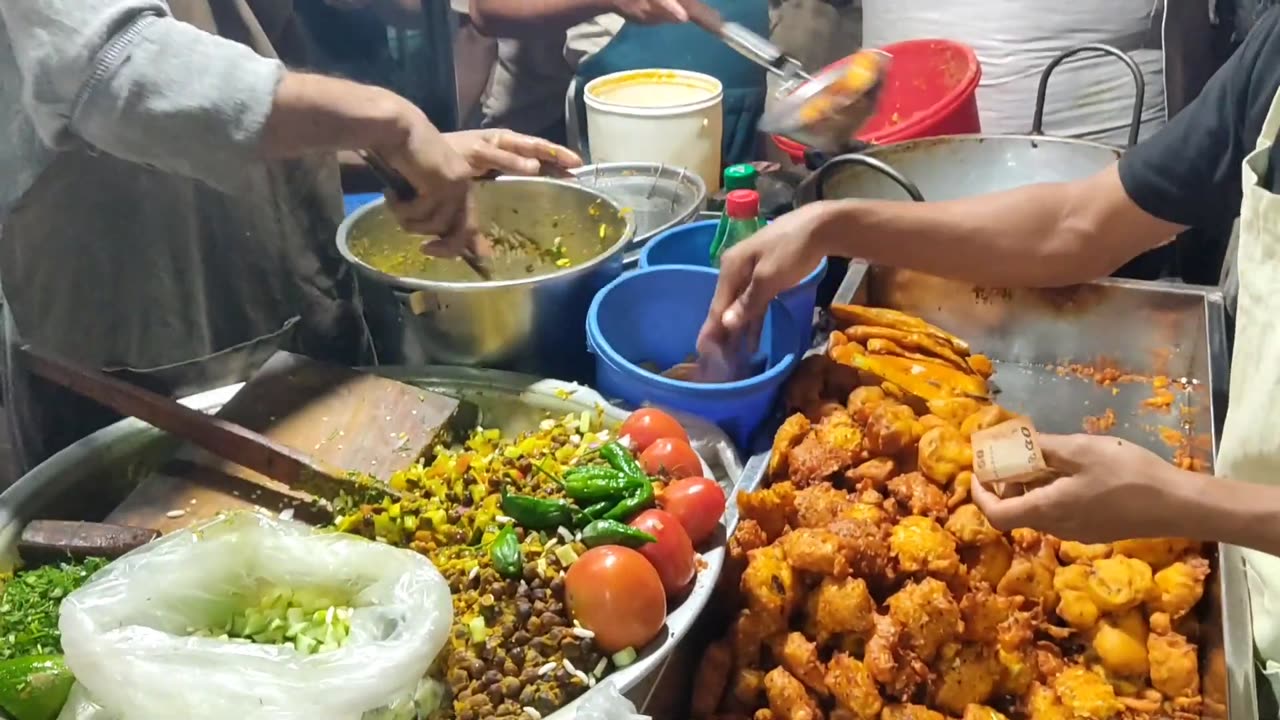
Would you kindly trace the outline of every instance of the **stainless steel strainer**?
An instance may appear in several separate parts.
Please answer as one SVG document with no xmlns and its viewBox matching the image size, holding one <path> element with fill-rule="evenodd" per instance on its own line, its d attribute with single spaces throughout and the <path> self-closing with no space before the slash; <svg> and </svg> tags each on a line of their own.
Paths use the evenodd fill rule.
<svg viewBox="0 0 1280 720">
<path fill-rule="evenodd" d="M 694 219 L 705 205 L 707 191 L 705 183 L 697 174 L 684 169 L 659 163 L 637 162 L 616 162 L 585 166 L 572 172 L 578 183 L 601 192 L 633 215 L 636 225 L 634 246 L 642 245 L 659 232 Z"/>
</svg>

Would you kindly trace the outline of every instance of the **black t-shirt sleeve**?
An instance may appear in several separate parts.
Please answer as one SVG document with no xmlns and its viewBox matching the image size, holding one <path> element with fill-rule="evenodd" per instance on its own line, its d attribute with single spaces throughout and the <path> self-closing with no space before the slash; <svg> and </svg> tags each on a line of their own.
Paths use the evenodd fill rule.
<svg viewBox="0 0 1280 720">
<path fill-rule="evenodd" d="M 1228 224 L 1238 215 L 1241 195 L 1241 162 L 1254 148 L 1263 123 L 1280 83 L 1280 7 L 1262 17 L 1236 52 L 1211 79 L 1196 100 L 1177 115 L 1158 133 L 1126 152 L 1119 163 L 1120 178 L 1130 198 L 1145 211 L 1168 222 L 1197 227 L 1221 227 Z"/>
</svg>

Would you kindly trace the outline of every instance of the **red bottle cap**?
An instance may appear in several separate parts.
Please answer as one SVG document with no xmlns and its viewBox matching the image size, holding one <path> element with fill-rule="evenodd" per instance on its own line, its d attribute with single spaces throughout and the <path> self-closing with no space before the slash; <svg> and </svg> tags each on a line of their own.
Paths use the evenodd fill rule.
<svg viewBox="0 0 1280 720">
<path fill-rule="evenodd" d="M 730 219 L 750 219 L 759 216 L 759 195 L 757 191 L 744 189 L 730 191 L 726 197 L 726 212 Z"/>
</svg>

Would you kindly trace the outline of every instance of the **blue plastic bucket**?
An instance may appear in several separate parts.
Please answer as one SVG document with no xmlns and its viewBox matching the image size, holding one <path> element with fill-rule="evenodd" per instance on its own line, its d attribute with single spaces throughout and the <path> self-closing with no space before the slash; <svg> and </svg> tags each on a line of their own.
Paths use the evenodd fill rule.
<svg viewBox="0 0 1280 720">
<path fill-rule="evenodd" d="M 691 412 L 718 424 L 742 447 L 748 447 L 753 433 L 770 414 L 781 387 L 798 362 L 799 331 L 785 307 L 775 299 L 766 316 L 755 364 L 764 366 L 763 372 L 750 378 L 730 383 L 704 384 L 669 379 L 641 367 L 642 363 L 664 369 L 686 361 L 694 354 L 697 336 L 709 309 L 718 277 L 714 269 L 689 266 L 659 266 L 628 273 L 608 284 L 595 296 L 587 315 L 588 348 L 595 356 L 596 388 L 606 397 L 638 406 L 648 403 Z"/>
<path fill-rule="evenodd" d="M 691 265 L 711 268 L 710 251 L 718 220 L 707 220 L 675 227 L 658 234 L 641 249 L 639 264 L 640 268 L 668 265 Z M 802 352 L 808 350 L 812 340 L 813 315 L 819 286 L 827 270 L 828 262 L 824 257 L 818 267 L 795 286 L 779 294 L 777 298 L 787 309 L 800 328 L 808 328 L 810 332 L 801 334 L 798 346 Z"/>
<path fill-rule="evenodd" d="M 344 195 L 344 209 L 345 215 L 350 215 L 356 210 L 370 203 L 383 197 L 383 193 L 356 193 Z"/>
</svg>

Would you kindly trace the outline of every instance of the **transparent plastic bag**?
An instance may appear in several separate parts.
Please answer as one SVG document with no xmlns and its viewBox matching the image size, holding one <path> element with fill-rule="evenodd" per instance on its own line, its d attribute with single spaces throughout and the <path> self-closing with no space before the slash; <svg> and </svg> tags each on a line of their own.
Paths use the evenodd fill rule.
<svg viewBox="0 0 1280 720">
<path fill-rule="evenodd" d="M 117 560 L 64 600 L 59 621 L 67 663 L 79 682 L 60 718 L 67 720 L 353 720 L 415 717 L 413 695 L 446 640 L 453 615 L 447 582 L 426 558 L 407 550 L 251 513 L 236 513 L 160 539 Z M 354 610 L 346 643 L 334 651 L 302 655 L 291 646 L 244 643 L 191 635 L 193 629 L 223 627 L 231 615 L 276 588 L 321 591 L 349 601 Z"/>
<path fill-rule="evenodd" d="M 639 713 L 633 703 L 619 692 L 615 683 L 607 680 L 605 683 L 598 685 L 585 696 L 575 715 L 575 720 L 651 720 L 648 716 Z"/>
</svg>

